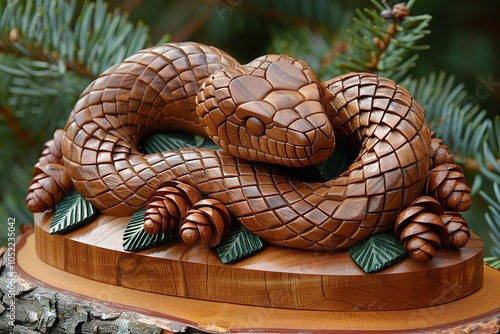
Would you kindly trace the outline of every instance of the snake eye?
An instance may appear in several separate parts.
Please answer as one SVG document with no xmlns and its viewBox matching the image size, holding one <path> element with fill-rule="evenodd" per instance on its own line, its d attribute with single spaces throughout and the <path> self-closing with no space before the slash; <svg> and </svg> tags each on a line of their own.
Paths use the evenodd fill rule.
<svg viewBox="0 0 500 334">
<path fill-rule="evenodd" d="M 247 130 L 250 135 L 256 136 L 260 136 L 264 134 L 266 129 L 264 122 L 256 117 L 251 116 L 247 118 L 245 125 Z"/>
</svg>

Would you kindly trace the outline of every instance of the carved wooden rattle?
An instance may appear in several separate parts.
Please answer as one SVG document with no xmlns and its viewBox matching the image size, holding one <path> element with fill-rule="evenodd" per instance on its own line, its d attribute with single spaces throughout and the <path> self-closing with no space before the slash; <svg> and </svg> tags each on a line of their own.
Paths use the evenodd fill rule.
<svg viewBox="0 0 500 334">
<path fill-rule="evenodd" d="M 422 110 L 407 90 L 391 81 L 369 73 L 350 73 L 321 83 L 305 62 L 283 55 L 266 55 L 243 66 L 220 49 L 196 43 L 168 43 L 141 51 L 103 73 L 83 93 L 69 116 L 64 130 L 57 131 L 36 165 L 26 201 L 30 211 L 41 212 L 53 208 L 73 187 L 104 214 L 118 216 L 131 215 L 139 208 L 147 206 L 144 229 L 149 233 L 161 233 L 177 228 L 186 243 L 202 242 L 214 246 L 229 231 L 231 217 L 270 243 L 288 247 L 318 250 L 338 250 L 347 248 L 372 234 L 394 229 L 413 258 L 420 261 L 432 258 L 436 246 L 463 247 L 470 237 L 466 222 L 458 212 L 470 208 L 470 190 L 453 156 L 441 142 L 432 136 Z M 335 147 L 335 136 L 359 150 L 359 154 L 350 167 L 334 180 L 321 183 L 296 180 L 273 169 L 272 164 L 301 167 L 317 163 L 329 157 Z M 144 155 L 137 149 L 141 140 L 153 133 L 172 129 L 187 131 L 210 138 L 224 150 L 184 149 Z"/>
</svg>

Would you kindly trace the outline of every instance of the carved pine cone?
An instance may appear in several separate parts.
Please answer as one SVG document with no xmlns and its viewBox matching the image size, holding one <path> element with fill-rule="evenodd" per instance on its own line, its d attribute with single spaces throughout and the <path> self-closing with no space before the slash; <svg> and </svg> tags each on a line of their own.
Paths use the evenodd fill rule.
<svg viewBox="0 0 500 334">
<path fill-rule="evenodd" d="M 170 181 L 163 184 L 156 192 L 147 205 L 144 217 L 144 223 L 143 228 L 147 234 L 158 234 L 175 230 L 179 227 L 180 222 L 185 216 L 187 211 L 197 202 L 201 199 L 201 195 L 197 189 L 187 184 L 174 181 Z"/>
<path fill-rule="evenodd" d="M 62 164 L 62 158 L 61 145 L 62 139 L 64 135 L 64 130 L 59 129 L 54 132 L 54 138 L 44 143 L 45 148 L 42 153 L 38 161 L 34 167 L 34 175 L 41 173 L 44 165 L 53 164 Z"/>
<path fill-rule="evenodd" d="M 460 248 L 466 245 L 470 237 L 470 233 L 467 223 L 460 213 L 456 212 L 450 212 L 448 211 L 439 217 L 443 220 L 446 228 L 446 235 L 441 239 L 443 246 L 448 247 Z"/>
<path fill-rule="evenodd" d="M 454 211 L 465 211 L 469 209 L 471 205 L 471 191 L 461 170 L 459 167 L 453 164 L 446 163 L 435 167 L 429 172 L 425 187 L 425 193 L 434 198 L 447 210 Z"/>
<path fill-rule="evenodd" d="M 447 163 L 453 164 L 455 162 L 455 158 L 453 154 L 451 153 L 446 145 L 442 144 L 442 140 L 438 138 L 432 138 L 431 145 L 432 153 L 431 151 L 432 161 L 432 166 L 434 167 Z"/>
<path fill-rule="evenodd" d="M 446 234 L 446 229 L 443 221 L 440 217 L 444 212 L 443 207 L 434 199 L 428 196 L 419 196 L 408 207 L 399 214 L 395 223 L 395 232 L 400 239 L 404 247 L 409 253 L 410 257 L 417 262 L 422 262 L 430 260 L 434 257 L 435 249 L 441 247 L 441 238 Z"/>
<path fill-rule="evenodd" d="M 230 232 L 231 218 L 227 210 L 223 204 L 216 200 L 212 199 L 204 199 L 195 204 L 194 209 L 189 210 L 183 224 L 180 229 L 180 235 L 185 243 L 191 245 L 197 242 L 213 247 L 219 244 L 223 236 L 225 236 Z"/>
<path fill-rule="evenodd" d="M 34 176 L 30 183 L 26 200 L 27 207 L 32 212 L 43 212 L 53 208 L 56 204 L 62 200 L 73 187 L 71 180 L 68 176 L 62 163 L 61 142 L 64 130 L 56 130 L 53 139 L 48 141 L 44 144 L 45 148 L 34 168 L 33 174 Z"/>
<path fill-rule="evenodd" d="M 28 189 L 28 194 L 26 198 L 26 205 L 31 212 L 43 212 L 51 209 L 66 196 L 73 187 L 71 179 L 68 176 L 63 165 L 52 164 L 38 166 L 37 173 L 32 180 Z"/>
</svg>

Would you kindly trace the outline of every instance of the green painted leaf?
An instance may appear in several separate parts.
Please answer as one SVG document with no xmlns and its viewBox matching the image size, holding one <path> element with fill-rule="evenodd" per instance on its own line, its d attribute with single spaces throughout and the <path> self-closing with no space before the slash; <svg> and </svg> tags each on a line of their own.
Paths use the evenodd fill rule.
<svg viewBox="0 0 500 334">
<path fill-rule="evenodd" d="M 221 261 L 225 264 L 242 260 L 254 254 L 262 249 L 265 244 L 262 239 L 252 233 L 240 224 L 235 224 L 230 236 L 222 240 L 219 246 L 216 247 L 216 251 Z"/>
<path fill-rule="evenodd" d="M 484 262 L 488 265 L 496 269 L 499 269 L 500 271 L 500 258 L 493 256 L 491 257 L 486 257 L 484 258 Z"/>
<path fill-rule="evenodd" d="M 59 203 L 56 205 L 55 212 L 50 228 L 50 234 L 61 233 L 65 233 L 90 221 L 98 215 L 98 210 L 82 197 L 77 191 L 73 190 Z"/>
<path fill-rule="evenodd" d="M 189 133 L 181 132 L 170 132 L 168 133 L 157 133 L 147 138 L 141 145 L 140 150 L 147 154 L 170 150 L 175 150 L 181 148 L 198 148 L 202 147 L 205 148 L 220 149 L 215 143 L 210 140 Z"/>
<path fill-rule="evenodd" d="M 348 249 L 348 253 L 353 260 L 357 264 L 367 273 L 375 272 L 398 262 L 402 260 L 407 254 L 400 242 L 393 233 L 383 233 L 381 234 L 376 234 Z"/>
<path fill-rule="evenodd" d="M 147 208 L 142 208 L 135 212 L 124 231 L 123 240 L 123 246 L 125 251 L 138 251 L 158 246 L 172 240 L 177 236 L 177 232 L 171 232 L 155 235 L 151 235 L 145 232 L 143 228 L 144 218 L 144 214 Z"/>
</svg>

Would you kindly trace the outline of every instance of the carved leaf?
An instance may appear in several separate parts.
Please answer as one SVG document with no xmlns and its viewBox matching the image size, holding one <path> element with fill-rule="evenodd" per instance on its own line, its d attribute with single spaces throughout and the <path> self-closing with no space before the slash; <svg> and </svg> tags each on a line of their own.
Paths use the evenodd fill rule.
<svg viewBox="0 0 500 334">
<path fill-rule="evenodd" d="M 56 205 L 55 212 L 50 228 L 50 234 L 63 233 L 67 232 L 88 222 L 98 215 L 98 210 L 83 198 L 77 191 L 73 190 L 64 197 L 60 203 Z"/>
<path fill-rule="evenodd" d="M 124 232 L 123 239 L 123 246 L 125 251 L 138 251 L 158 246 L 174 239 L 178 234 L 175 232 L 169 232 L 155 235 L 151 235 L 145 232 L 143 228 L 144 219 L 144 215 L 146 208 L 142 208 L 135 212 L 132 216 Z"/>
<path fill-rule="evenodd" d="M 240 224 L 234 224 L 230 236 L 222 240 L 220 244 L 216 247 L 216 251 L 221 261 L 225 264 L 242 260 L 254 254 L 262 249 L 265 244 L 262 239 L 252 233 Z"/>
<path fill-rule="evenodd" d="M 353 260 L 357 264 L 367 273 L 375 272 L 398 262 L 406 257 L 407 253 L 395 235 L 388 233 L 384 233 L 382 234 L 376 234 L 348 249 L 348 253 Z"/>
<path fill-rule="evenodd" d="M 160 133 L 152 135 L 145 140 L 140 147 L 141 151 L 147 154 L 170 150 L 175 150 L 181 148 L 197 148 L 201 147 L 208 148 L 221 149 L 216 144 L 209 140 L 183 132 L 170 132 L 168 133 Z"/>
</svg>

